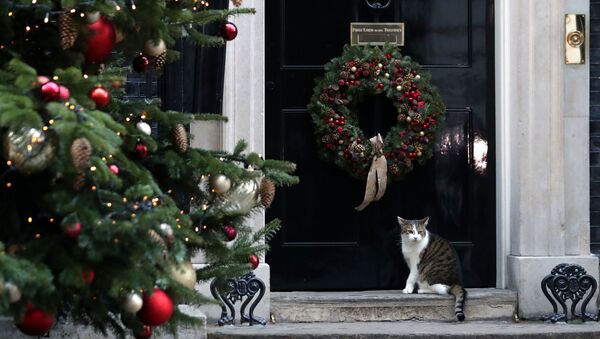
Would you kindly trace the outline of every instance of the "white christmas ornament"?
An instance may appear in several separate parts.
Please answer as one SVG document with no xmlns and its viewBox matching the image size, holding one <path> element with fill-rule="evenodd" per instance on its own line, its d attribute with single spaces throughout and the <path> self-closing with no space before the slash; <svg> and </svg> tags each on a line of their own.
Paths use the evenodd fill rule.
<svg viewBox="0 0 600 339">
<path fill-rule="evenodd" d="M 135 293 L 129 293 L 125 298 L 122 305 L 123 310 L 128 313 L 136 313 L 142 308 L 143 304 L 143 300 L 141 296 L 139 294 Z"/>
<path fill-rule="evenodd" d="M 21 298 L 21 293 L 18 287 L 12 283 L 8 282 L 4 286 L 7 291 L 8 291 L 9 299 L 9 303 L 14 303 L 18 302 Z"/>
<path fill-rule="evenodd" d="M 211 184 L 212 190 L 216 193 L 220 194 L 225 193 L 231 188 L 231 181 L 229 178 L 222 174 L 218 174 L 218 175 L 211 176 L 210 182 Z"/>
<path fill-rule="evenodd" d="M 141 121 L 136 124 L 136 128 L 143 133 L 147 135 L 150 135 L 152 130 L 151 131 L 151 127 L 148 123 Z"/>
</svg>

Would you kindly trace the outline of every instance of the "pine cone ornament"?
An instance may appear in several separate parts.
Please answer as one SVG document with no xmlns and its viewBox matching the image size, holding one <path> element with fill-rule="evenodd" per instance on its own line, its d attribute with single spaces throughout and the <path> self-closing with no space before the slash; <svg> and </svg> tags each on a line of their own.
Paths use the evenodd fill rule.
<svg viewBox="0 0 600 339">
<path fill-rule="evenodd" d="M 259 192 L 262 205 L 266 208 L 270 207 L 273 201 L 275 196 L 276 188 L 275 184 L 270 178 L 266 177 L 264 178 L 263 178 L 260 184 Z"/>
<path fill-rule="evenodd" d="M 73 181 L 73 189 L 77 191 L 81 190 L 86 184 L 87 180 L 86 175 L 82 173 L 82 174 L 77 175 Z"/>
<path fill-rule="evenodd" d="M 63 13 L 58 19 L 59 30 L 60 42 L 61 48 L 64 50 L 72 48 L 74 44 L 78 37 L 79 33 L 74 24 L 72 17 L 67 13 Z"/>
<path fill-rule="evenodd" d="M 151 229 L 149 230 L 148 231 L 148 235 L 163 248 L 163 252 L 166 256 L 167 250 L 167 244 L 166 242 L 155 230 Z"/>
<path fill-rule="evenodd" d="M 353 142 L 350 147 L 350 151 L 355 154 L 359 155 L 365 152 L 366 149 L 364 145 L 359 143 Z"/>
<path fill-rule="evenodd" d="M 79 138 L 74 140 L 71 146 L 71 153 L 72 161 L 75 167 L 79 172 L 83 172 L 87 169 L 90 158 L 93 152 L 92 146 L 89 141 L 85 138 Z"/>
<path fill-rule="evenodd" d="M 171 137 L 172 141 L 178 152 L 183 153 L 187 152 L 188 144 L 188 139 L 187 132 L 183 124 L 177 124 L 172 127 L 171 132 Z"/>
<path fill-rule="evenodd" d="M 349 76 L 349 72 L 345 71 L 341 71 L 340 74 L 340 78 L 345 79 L 347 79 Z"/>
<path fill-rule="evenodd" d="M 231 0 L 232 4 L 236 7 L 240 7 L 242 4 L 242 0 Z"/>
<path fill-rule="evenodd" d="M 326 94 L 324 93 L 320 95 L 320 101 L 324 103 L 328 102 L 329 100 L 329 96 Z"/>
<path fill-rule="evenodd" d="M 164 52 L 153 58 L 152 58 L 151 62 L 154 69 L 159 70 L 166 64 L 167 56 L 167 51 L 164 51 Z"/>
<path fill-rule="evenodd" d="M 389 167 L 389 169 L 390 173 L 394 175 L 398 175 L 400 174 L 400 170 L 399 166 L 395 163 L 392 163 Z"/>
</svg>

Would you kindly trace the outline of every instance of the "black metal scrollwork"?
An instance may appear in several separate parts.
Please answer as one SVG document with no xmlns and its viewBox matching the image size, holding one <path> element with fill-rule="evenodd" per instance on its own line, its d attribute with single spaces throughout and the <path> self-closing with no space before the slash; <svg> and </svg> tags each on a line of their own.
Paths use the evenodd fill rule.
<svg viewBox="0 0 600 339">
<path fill-rule="evenodd" d="M 366 3 L 370 8 L 375 9 L 384 9 L 388 7 L 390 5 L 391 1 L 392 0 L 382 1 L 376 1 L 378 0 L 373 1 L 369 0 L 365 0 Z"/>
<path fill-rule="evenodd" d="M 579 318 L 583 321 L 590 320 L 597 321 L 599 317 L 595 314 L 585 312 L 587 306 L 594 294 L 597 288 L 597 282 L 592 276 L 588 275 L 585 269 L 579 265 L 562 263 L 553 268 L 550 274 L 545 277 L 541 283 L 541 287 L 544 294 L 553 306 L 553 312 L 542 317 L 544 321 L 549 320 L 554 323 L 558 321 L 569 321 L 566 301 L 571 300 L 571 312 L 572 318 Z M 581 312 L 577 313 L 576 308 L 578 304 L 582 299 Z M 562 309 L 562 313 L 559 313 L 557 303 L 558 302 Z M 590 288 L 591 292 L 587 293 Z M 588 295 L 583 299 L 586 294 Z"/>
<path fill-rule="evenodd" d="M 239 301 L 243 301 L 240 310 L 240 324 L 248 323 L 251 326 L 257 324 L 266 325 L 266 320 L 260 317 L 254 316 L 254 310 L 264 296 L 266 287 L 263 281 L 255 276 L 252 271 L 236 279 L 228 279 L 226 282 L 227 290 L 222 292 L 218 290 L 216 281 L 212 282 L 210 287 L 213 297 L 221 302 L 222 313 L 218 323 L 219 326 L 234 324 L 235 318 L 235 313 L 234 304 Z M 249 313 L 246 315 L 246 308 L 252 300 L 254 300 L 250 306 Z"/>
</svg>

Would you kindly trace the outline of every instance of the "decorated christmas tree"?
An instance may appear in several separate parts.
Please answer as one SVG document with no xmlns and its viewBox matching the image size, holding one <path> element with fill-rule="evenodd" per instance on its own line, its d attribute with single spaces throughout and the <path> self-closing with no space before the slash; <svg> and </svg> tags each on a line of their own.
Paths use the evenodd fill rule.
<svg viewBox="0 0 600 339">
<path fill-rule="evenodd" d="M 139 337 L 149 337 L 155 327 L 175 334 L 179 325 L 198 325 L 200 321 L 179 311 L 176 304 L 200 305 L 209 301 L 193 289 L 197 282 L 240 276 L 258 265 L 258 254 L 266 249 L 264 242 L 280 225 L 274 220 L 254 235 L 243 223 L 255 212 L 270 205 L 276 186 L 296 183 L 293 164 L 275 160 L 265 160 L 257 153 L 245 153 L 245 142 L 240 142 L 232 153 L 190 148 L 187 126 L 193 119 L 223 118 L 160 110 L 159 102 L 129 101 L 122 98 L 124 78 L 128 72 L 157 72 L 178 54 L 167 48 L 182 37 L 203 46 L 218 46 L 236 37 L 237 28 L 226 19 L 231 15 L 251 13 L 251 9 L 212 10 L 207 1 L 167 0 L 124 1 L 103 0 L 1 0 L 0 5 L 0 207 L 0 314 L 12 316 L 17 327 L 28 335 L 43 335 L 61 318 L 122 337 L 132 333 Z M 189 260 L 201 251 L 210 265 L 196 271 Z M 210 24 L 221 25 L 221 36 L 205 35 L 203 27 Z"/>
</svg>

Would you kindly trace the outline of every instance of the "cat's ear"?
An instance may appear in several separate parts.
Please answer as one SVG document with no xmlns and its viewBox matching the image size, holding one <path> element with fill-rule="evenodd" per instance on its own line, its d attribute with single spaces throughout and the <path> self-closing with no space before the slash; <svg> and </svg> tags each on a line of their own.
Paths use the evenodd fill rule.
<svg viewBox="0 0 600 339">
<path fill-rule="evenodd" d="M 424 225 L 423 226 L 423 227 L 427 227 L 429 219 L 429 217 L 426 217 L 420 220 L 420 224 Z"/>
<path fill-rule="evenodd" d="M 404 225 L 407 221 L 401 217 L 399 216 L 397 216 L 398 223 L 401 225 Z"/>
</svg>

